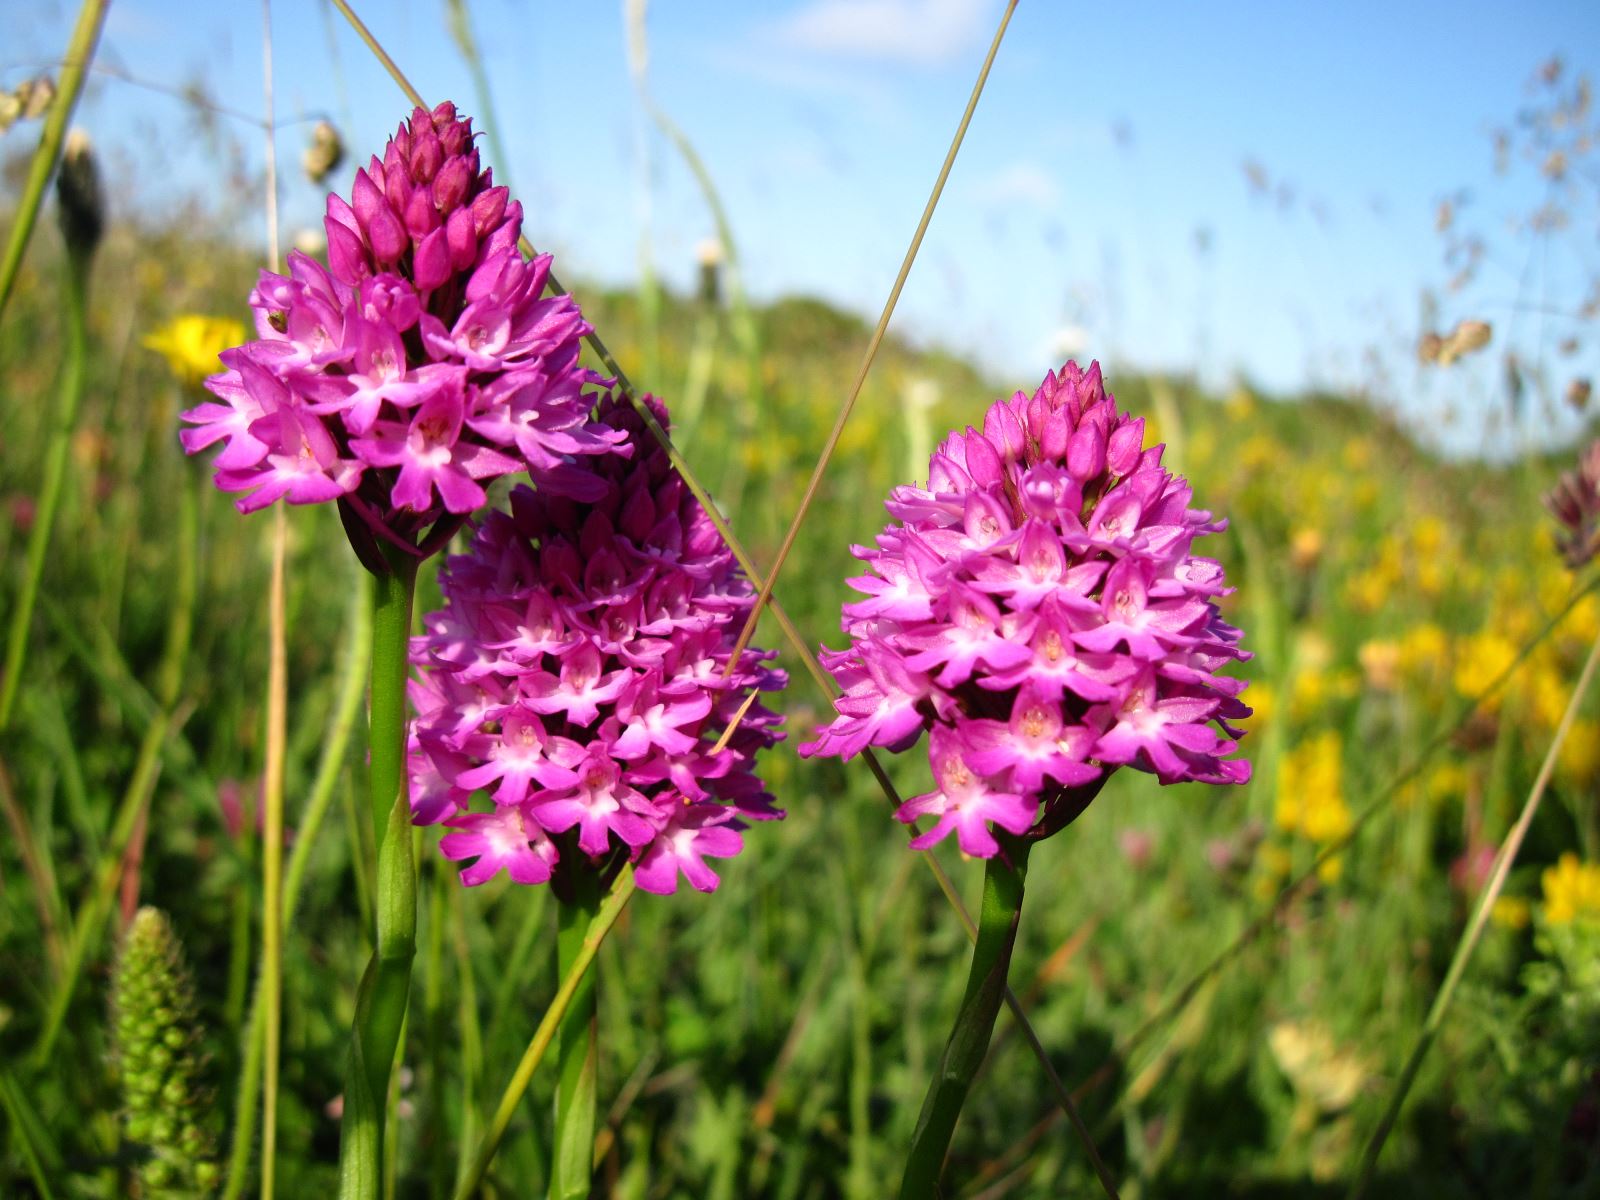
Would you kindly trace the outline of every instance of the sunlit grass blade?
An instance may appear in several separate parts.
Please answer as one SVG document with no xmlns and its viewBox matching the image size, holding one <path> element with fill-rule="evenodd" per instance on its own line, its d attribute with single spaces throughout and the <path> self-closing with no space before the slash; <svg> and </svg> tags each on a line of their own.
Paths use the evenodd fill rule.
<svg viewBox="0 0 1600 1200">
<path fill-rule="evenodd" d="M 1364 1151 L 1359 1175 L 1349 1194 L 1355 1200 L 1368 1193 L 1383 1147 L 1398 1118 L 1426 1054 L 1434 1042 L 1465 971 L 1541 803 L 1561 751 L 1600 662 L 1600 637 L 1589 653 L 1518 818 L 1499 849 L 1491 873 L 1478 898 L 1472 917 L 1458 942 L 1445 977 L 1431 1005 L 1421 1031 L 1399 1077 L 1385 1111 Z"/>
<path fill-rule="evenodd" d="M 29 1174 L 42 1200 L 54 1200 L 51 1178 L 59 1178 L 62 1167 L 61 1154 L 51 1137 L 49 1128 L 39 1117 L 37 1109 L 9 1071 L 0 1065 L 0 1107 L 3 1107 L 15 1138 L 21 1148 Z"/>
<path fill-rule="evenodd" d="M 870 371 L 968 129 L 1017 2 L 1008 0 L 946 155 L 849 390 L 819 457 L 772 565 L 759 589 L 756 601 L 729 657 L 730 669 L 753 636 L 763 608 L 767 604 L 813 502 L 822 479 Z"/>
<path fill-rule="evenodd" d="M 0 811 L 3 815 L 32 886 L 33 897 L 45 950 L 53 972 L 58 978 L 62 969 L 64 952 L 60 931 L 65 922 L 63 905 L 54 872 L 49 865 L 48 844 L 35 837 L 31 821 L 17 800 L 4 761 L 0 759 Z"/>
<path fill-rule="evenodd" d="M 32 158 L 4 253 L 0 260 L 0 316 L 2 320 L 36 222 L 46 188 L 58 162 L 68 125 L 82 91 L 88 69 L 93 58 L 109 5 L 110 0 L 86 0 L 81 7 L 62 62 L 57 94 L 46 116 L 39 144 Z"/>
<path fill-rule="evenodd" d="M 276 505 L 271 535 L 271 567 L 268 599 L 269 635 L 269 664 L 266 694 L 266 735 L 261 795 L 263 807 L 262 868 L 263 894 L 261 975 L 264 1001 L 261 1178 L 261 1194 L 268 1200 L 275 1197 L 278 1101 L 282 1028 L 284 791 L 288 701 L 285 580 L 289 529 L 285 507 Z M 280 267 L 273 85 L 273 43 L 270 0 L 262 0 L 265 195 L 265 209 L 270 265 L 275 272 Z"/>
<path fill-rule="evenodd" d="M 473 27 L 467 0 L 446 0 L 450 31 L 472 78 L 478 110 L 482 117 L 496 175 L 496 184 L 513 188 L 510 157 L 499 133 L 499 123 L 495 118 L 490 85 Z"/>
<path fill-rule="evenodd" d="M 308 798 L 296 827 L 296 835 L 284 878 L 281 922 L 285 928 L 293 924 L 307 870 L 323 824 L 346 765 L 347 752 L 364 697 L 370 638 L 369 578 L 363 570 L 353 592 L 337 698 Z M 239 1076 L 224 1200 L 235 1200 L 244 1193 L 255 1142 L 256 1097 L 261 1083 L 266 1013 L 260 978 L 250 1003 L 243 1041 L 244 1056 Z"/>
</svg>

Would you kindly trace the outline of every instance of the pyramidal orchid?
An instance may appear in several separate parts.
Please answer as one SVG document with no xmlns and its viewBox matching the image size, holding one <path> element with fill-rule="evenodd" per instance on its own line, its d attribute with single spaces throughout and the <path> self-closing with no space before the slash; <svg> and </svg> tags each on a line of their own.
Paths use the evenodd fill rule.
<svg viewBox="0 0 1600 1200">
<path fill-rule="evenodd" d="M 406 674 L 417 569 L 487 501 L 485 486 L 495 478 L 527 472 L 540 488 L 541 503 L 598 499 L 604 484 L 579 464 L 623 452 L 622 434 L 592 419 L 590 385 L 607 383 L 579 364 L 580 339 L 589 331 L 574 301 L 562 294 L 544 296 L 551 271 L 548 255 L 525 261 L 518 246 L 523 211 L 480 165 L 470 122 L 448 102 L 429 111 L 419 106 L 355 178 L 349 198 L 330 194 L 326 203 L 327 264 L 292 252 L 284 275 L 264 271 L 250 296 L 257 337 L 218 355 L 226 370 L 205 381 L 214 398 L 184 413 L 183 447 L 192 455 L 216 445 L 215 482 L 247 514 L 281 499 L 295 505 L 335 501 L 352 548 L 373 577 L 369 782 L 376 846 L 374 952 L 358 996 L 341 1125 L 341 1169 L 346 1180 L 380 1177 L 383 1104 L 407 1009 L 415 944 L 415 883 L 406 788 Z M 486 829 L 482 870 L 501 864 L 517 878 L 533 880 L 544 866 L 511 819 Z M 532 781 L 511 749 L 539 732 L 507 721 L 501 791 Z M 617 815 L 611 826 L 638 837 L 636 827 Z M 592 819 L 581 835 L 595 845 Z"/>
<path fill-rule="evenodd" d="M 582 490 L 588 477 L 573 466 L 578 457 L 613 452 L 619 435 L 591 421 L 587 385 L 604 382 L 578 363 L 580 339 L 589 329 L 570 296 L 543 296 L 551 265 L 548 254 L 525 262 L 517 247 L 523 211 L 480 165 L 470 122 L 447 101 L 430 112 L 418 108 L 367 166 L 357 171 L 349 199 L 332 193 L 326 205 L 327 265 L 292 251 L 285 276 L 264 271 L 250 298 L 257 338 L 220 354 L 225 371 L 206 382 L 216 399 L 184 412 L 183 446 L 191 455 L 221 442 L 214 481 L 247 513 L 282 499 L 299 504 L 337 500 L 353 545 L 368 567 L 382 574 L 378 542 L 421 558 L 441 546 L 469 514 L 486 503 L 485 483 L 528 470 L 547 491 Z"/>
<path fill-rule="evenodd" d="M 780 689 L 785 677 L 765 664 L 771 652 L 746 652 L 730 673 L 723 670 L 754 594 L 706 514 L 627 404 L 607 399 L 598 410 L 602 422 L 625 433 L 628 455 L 593 459 L 585 465 L 589 486 L 562 493 L 517 487 L 508 512 L 492 511 L 477 526 L 468 553 L 450 558 L 440 577 L 446 608 L 425 618 L 423 635 L 413 641 L 412 813 L 417 824 L 445 824 L 442 853 L 466 864 L 461 879 L 472 886 L 505 871 L 517 883 L 561 882 L 562 874 L 604 872 L 631 860 L 640 889 L 667 895 L 684 879 L 701 892 L 715 889 L 719 879 L 708 860 L 738 854 L 746 821 L 780 817 L 754 771 L 756 753 L 780 739 L 779 718 L 758 703 L 749 708 L 725 746 L 718 738 L 750 692 Z M 665 409 L 646 400 L 665 425 Z"/>
<path fill-rule="evenodd" d="M 779 718 L 755 700 L 785 683 L 766 651 L 746 650 L 729 667 L 737 636 L 756 599 L 729 548 L 636 412 L 622 399 L 606 399 L 597 411 L 604 424 L 624 432 L 624 454 L 587 459 L 588 486 L 566 490 L 515 488 L 509 512 L 491 511 L 476 527 L 468 553 L 450 558 L 439 577 L 446 607 L 428 616 L 412 645 L 414 722 L 410 748 L 412 820 L 447 827 L 439 847 L 470 887 L 504 875 L 517 884 L 550 884 L 560 901 L 555 959 L 560 978 L 582 970 L 588 937 L 604 936 L 605 909 L 633 888 L 671 895 L 683 880 L 704 893 L 720 883 L 712 861 L 739 854 L 747 822 L 781 817 L 754 771 L 756 754 L 780 740 Z M 582 977 L 560 1022 L 555 1136 L 549 1195 L 588 1195 L 595 1129 L 596 985 L 591 975 Z M 494 1131 L 476 1161 L 481 1172 L 500 1134 Z M 667 411 L 647 396 L 643 402 L 664 426 Z"/>
<path fill-rule="evenodd" d="M 960 1109 L 989 1043 L 1016 939 L 1029 849 L 1083 813 L 1113 771 L 1125 766 L 1154 774 L 1162 782 L 1245 783 L 1250 764 L 1235 756 L 1244 682 L 1219 672 L 1247 656 L 1216 603 L 1227 592 L 1220 563 L 1193 553 L 1195 539 L 1226 527 L 1191 505 L 1191 489 L 1162 466 L 1162 446 L 1144 447 L 1144 422 L 1119 410 L 1095 363 L 1086 372 L 1070 362 L 1033 392 L 992 403 L 981 427 L 951 434 L 931 457 L 927 486 L 897 486 L 885 506 L 897 522 L 855 553 L 870 570 L 849 583 L 865 597 L 843 606 L 843 628 L 851 644 L 822 659 L 843 688 L 835 718 L 801 754 L 848 758 L 870 746 L 906 751 L 927 731 L 933 786 L 897 809 L 901 822 L 933 821 L 910 845 L 923 850 L 954 834 L 962 853 L 987 860 L 982 908 L 966 994 L 913 1137 L 900 1192 L 902 1198 L 933 1196 Z"/>
<path fill-rule="evenodd" d="M 1034 391 L 992 404 L 980 429 L 951 434 L 932 457 L 927 486 L 897 486 L 885 506 L 899 522 L 883 531 L 874 548 L 854 548 L 871 572 L 849 583 L 866 598 L 843 606 L 848 649 L 824 652 L 825 663 L 844 689 L 835 718 L 801 754 L 850 757 L 869 746 L 904 751 L 928 731 L 935 789 L 906 802 L 896 815 L 905 823 L 932 816 L 934 825 L 910 844 L 923 849 L 954 832 L 964 853 L 988 859 L 998 851 L 990 825 L 1033 839 L 1054 832 L 1078 814 L 1111 772 L 1124 765 L 1152 773 L 1162 782 L 1240 783 L 1249 779 L 1249 763 L 1234 757 L 1244 681 L 1218 674 L 1228 664 L 1248 657 L 1215 603 L 1226 592 L 1221 565 L 1191 552 L 1196 539 L 1226 526 L 1190 506 L 1190 488 L 1161 465 L 1162 446 L 1143 447 L 1144 422 L 1119 411 L 1095 364 L 1084 372 L 1071 362 Z"/>
</svg>

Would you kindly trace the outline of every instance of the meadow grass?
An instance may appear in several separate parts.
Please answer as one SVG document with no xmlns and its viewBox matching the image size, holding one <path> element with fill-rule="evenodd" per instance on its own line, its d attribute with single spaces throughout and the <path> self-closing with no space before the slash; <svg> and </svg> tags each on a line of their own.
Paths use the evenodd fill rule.
<svg viewBox="0 0 1600 1200">
<path fill-rule="evenodd" d="M 1232 521 L 1208 546 L 1240 589 L 1224 605 L 1253 651 L 1248 788 L 1161 787 L 1121 771 L 1070 832 L 1036 849 L 1011 984 L 1126 1195 L 1335 1195 L 1350 1184 L 1448 968 L 1486 868 L 1530 790 L 1600 623 L 1600 601 L 1560 566 L 1538 502 L 1557 460 L 1525 455 L 1506 465 L 1440 459 L 1387 417 L 1349 398 L 1205 394 L 1189 380 L 1108 372 L 1121 406 L 1147 416 L 1204 505 Z M 177 448 L 177 412 L 198 400 L 140 340 L 180 312 L 239 316 L 257 264 L 222 232 L 188 216 L 162 224 L 115 221 L 94 271 L 122 286 L 91 291 L 86 385 L 0 777 L 8 834 L 0 855 L 0 1100 L 7 1118 L 0 1195 L 117 1196 L 130 1171 L 108 1059 L 108 977 L 115 937 L 142 901 L 167 910 L 193 970 L 217 1107 L 252 1108 L 250 1030 L 263 1020 L 251 970 L 266 929 L 256 797 L 266 738 L 272 517 L 242 520 Z M 786 646 L 788 743 L 766 757 L 762 773 L 789 814 L 725 867 L 719 894 L 631 903 L 600 950 L 597 1190 L 626 1197 L 876 1197 L 891 1188 L 961 992 L 968 942 L 865 771 L 792 753 L 828 715 L 827 701 Z M 586 313 L 625 372 L 670 402 L 687 387 L 702 397 L 676 442 L 760 566 L 774 562 L 843 396 L 860 391 L 776 592 L 806 640 L 834 642 L 850 553 L 883 525 L 882 497 L 941 431 L 973 422 L 988 399 L 1037 380 L 993 378 L 953 356 L 886 336 L 870 375 L 858 368 L 870 331 L 861 320 L 802 297 L 761 305 L 578 287 Z M 1542 903 L 1541 873 L 1567 851 L 1600 859 L 1600 703 L 1579 708 L 1521 855 L 1376 1172 L 1373 1195 L 1584 1194 L 1600 1173 L 1578 1117 L 1600 1101 L 1600 993 L 1592 941 Z M 327 507 L 291 512 L 284 608 L 289 699 L 283 768 L 288 848 L 276 1185 L 281 1196 L 328 1191 L 337 1171 L 341 1064 L 371 936 L 373 837 L 361 767 L 359 572 Z M 550 1175 L 554 1070 L 531 1075 L 526 1102 L 496 1114 L 497 1101 L 557 989 L 555 917 L 545 896 L 498 881 L 466 893 L 420 833 L 417 964 L 394 1109 L 397 1195 L 450 1195 L 486 1126 L 505 1126 L 486 1184 L 499 1196 L 536 1195 Z M 1092 1195 L 1096 1179 L 1025 1040 L 1002 1022 L 959 1125 L 944 1180 L 952 1196 Z M 54 423 L 64 261 L 52 230 L 40 230 L 0 326 L 0 554 L 7 614 L 24 584 L 26 537 Z M 233 1194 L 255 1189 L 252 1130 L 231 1123 Z M 884 763 L 901 795 L 925 790 L 926 765 L 914 753 Z M 191 558 L 197 596 L 175 673 L 172 629 Z M 933 852 L 977 909 L 978 871 L 947 846 Z M 439 606 L 431 565 L 419 579 L 418 610 Z M 243 802 L 238 820 L 221 803 L 231 780 Z M 1263 919 L 1287 883 L 1307 881 Z M 766 615 L 760 644 L 782 645 Z"/>
</svg>

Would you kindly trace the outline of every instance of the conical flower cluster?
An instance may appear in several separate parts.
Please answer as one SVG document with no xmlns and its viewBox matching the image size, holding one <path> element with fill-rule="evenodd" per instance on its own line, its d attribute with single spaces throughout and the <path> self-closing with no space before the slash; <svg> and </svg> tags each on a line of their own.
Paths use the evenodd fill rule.
<svg viewBox="0 0 1600 1200">
<path fill-rule="evenodd" d="M 738 854 L 744 820 L 780 817 L 753 770 L 756 753 L 780 740 L 779 717 L 752 703 L 725 746 L 717 743 L 751 692 L 781 689 L 783 674 L 765 665 L 772 652 L 746 651 L 730 673 L 729 654 L 755 597 L 720 535 L 632 410 L 620 400 L 605 401 L 599 419 L 625 433 L 627 454 L 589 460 L 584 500 L 520 486 L 512 492 L 510 512 L 491 512 L 476 530 L 469 553 L 450 558 L 440 578 L 447 607 L 424 618 L 425 634 L 413 641 L 412 805 L 415 822 L 451 826 L 440 847 L 451 860 L 468 861 L 462 881 L 479 885 L 504 870 L 518 883 L 545 883 L 557 870 L 605 869 L 631 859 L 641 889 L 663 894 L 675 891 L 680 873 L 699 891 L 713 890 L 719 879 L 704 859 Z M 482 789 L 493 801 L 488 811 L 470 809 L 471 795 Z M 646 399 L 664 425 L 665 409 Z"/>
<path fill-rule="evenodd" d="M 123 1122 L 127 1138 L 147 1152 L 137 1168 L 138 1195 L 147 1199 L 211 1194 L 220 1178 L 211 1123 L 212 1102 L 202 1085 L 203 1060 L 193 987 L 183 962 L 180 946 L 165 914 L 153 907 L 139 909 L 128 929 L 115 971 L 112 1012 L 114 1041 L 112 1065 L 123 1095 Z"/>
<path fill-rule="evenodd" d="M 1569 568 L 1577 571 L 1600 552 L 1600 440 L 1596 440 L 1581 455 L 1577 469 L 1563 474 L 1555 487 L 1545 498 L 1545 504 L 1562 528 L 1557 537 L 1557 546 Z"/>
<path fill-rule="evenodd" d="M 849 582 L 866 598 L 845 605 L 843 628 L 852 645 L 823 659 L 844 689 L 835 719 L 802 754 L 852 756 L 870 745 L 903 751 L 928 730 L 935 788 L 898 809 L 899 820 L 936 819 L 911 845 L 923 849 L 955 831 L 963 852 L 989 858 L 999 849 L 990 824 L 1016 835 L 1045 836 L 1078 814 L 1110 772 L 1123 765 L 1155 773 L 1161 781 L 1245 782 L 1250 764 L 1230 756 L 1239 733 L 1227 723 L 1250 712 L 1237 698 L 1245 682 L 1218 674 L 1228 663 L 1248 657 L 1215 603 L 1226 591 L 1221 564 L 1190 552 L 1195 538 L 1226 526 L 1189 506 L 1191 489 L 1161 466 L 1162 447 L 1143 448 L 1144 422 L 1119 411 L 1094 364 L 1086 373 L 1070 362 L 1029 396 L 1020 392 L 989 407 L 982 428 L 951 434 L 932 457 L 927 487 L 896 487 L 885 506 L 898 523 L 885 529 L 874 548 L 854 548 L 871 572 Z"/>
<path fill-rule="evenodd" d="M 265 271 L 251 296 L 258 339 L 221 353 L 227 371 L 206 383 L 217 399 L 184 413 L 183 445 L 192 454 L 221 441 L 215 482 L 247 513 L 283 497 L 294 504 L 339 500 L 357 550 L 363 550 L 360 528 L 414 553 L 432 550 L 471 512 L 485 503 L 485 481 L 529 469 L 545 489 L 581 492 L 591 477 L 573 467 L 574 457 L 610 453 L 618 435 L 590 421 L 585 384 L 604 382 L 578 364 L 580 337 L 589 330 L 570 296 L 541 297 L 549 275 L 549 256 L 524 261 L 517 248 L 522 208 L 480 168 L 470 124 L 447 102 L 429 113 L 419 108 L 367 167 L 357 171 L 351 200 L 330 194 L 327 204 L 328 267 L 293 251 L 285 277 Z M 441 529 L 419 549 L 416 539 L 443 518 Z"/>
</svg>

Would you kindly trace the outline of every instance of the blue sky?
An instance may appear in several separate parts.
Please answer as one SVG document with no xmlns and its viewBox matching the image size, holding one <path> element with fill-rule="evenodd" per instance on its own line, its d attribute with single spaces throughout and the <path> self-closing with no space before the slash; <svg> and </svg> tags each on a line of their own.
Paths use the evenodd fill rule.
<svg viewBox="0 0 1600 1200">
<path fill-rule="evenodd" d="M 1035 378 L 1068 350 L 1117 363 L 1199 370 L 1215 382 L 1243 372 L 1275 389 L 1370 382 L 1373 359 L 1387 366 L 1384 394 L 1423 420 L 1447 404 L 1476 419 L 1501 392 L 1498 354 L 1442 374 L 1412 366 L 1421 292 L 1449 278 L 1433 223 L 1439 199 L 1464 186 L 1496 252 L 1477 289 L 1444 301 L 1444 317 L 1484 316 L 1527 361 L 1543 361 L 1555 388 L 1597 364 L 1593 348 L 1559 361 L 1552 350 L 1569 326 L 1512 313 L 1508 305 L 1578 307 L 1574 276 L 1595 248 L 1593 223 L 1536 260 L 1506 232 L 1506 218 L 1537 205 L 1545 187 L 1535 171 L 1495 178 L 1489 132 L 1527 102 L 1535 68 L 1560 53 L 1570 76 L 1596 65 L 1600 5 L 1170 3 L 1110 6 L 1022 0 L 896 318 L 897 330 L 973 355 L 1007 379 Z M 793 0 L 656 2 L 648 8 L 648 87 L 703 155 L 726 204 L 754 295 L 805 291 L 874 315 L 888 290 L 1002 7 L 998 0 Z M 623 4 L 476 0 L 471 6 L 515 183 L 535 242 L 560 253 L 565 277 L 624 281 L 637 275 L 643 231 L 658 272 L 683 285 L 692 277 L 695 246 L 713 230 L 703 201 L 674 150 L 644 123 L 629 70 Z M 117 0 L 110 16 L 101 60 L 137 78 L 180 85 L 200 78 L 220 104 L 256 113 L 262 104 L 260 7 Z M 322 0 L 277 0 L 273 21 L 279 120 L 327 112 L 359 154 L 378 149 L 405 106 L 386 76 Z M 447 33 L 444 0 L 366 1 L 363 14 L 424 95 L 477 107 L 469 76 Z M 184 108 L 170 97 L 100 77 L 81 111 L 81 124 L 131 156 L 149 130 L 183 130 Z M 7 5 L 0 19 L 5 84 L 61 52 L 75 4 Z M 202 185 L 207 150 L 167 134 L 134 175 L 145 202 Z M 295 171 L 307 126 L 281 131 L 286 228 L 315 224 L 320 198 Z M 1265 171 L 1267 192 L 1251 186 L 1246 161 Z"/>
</svg>

